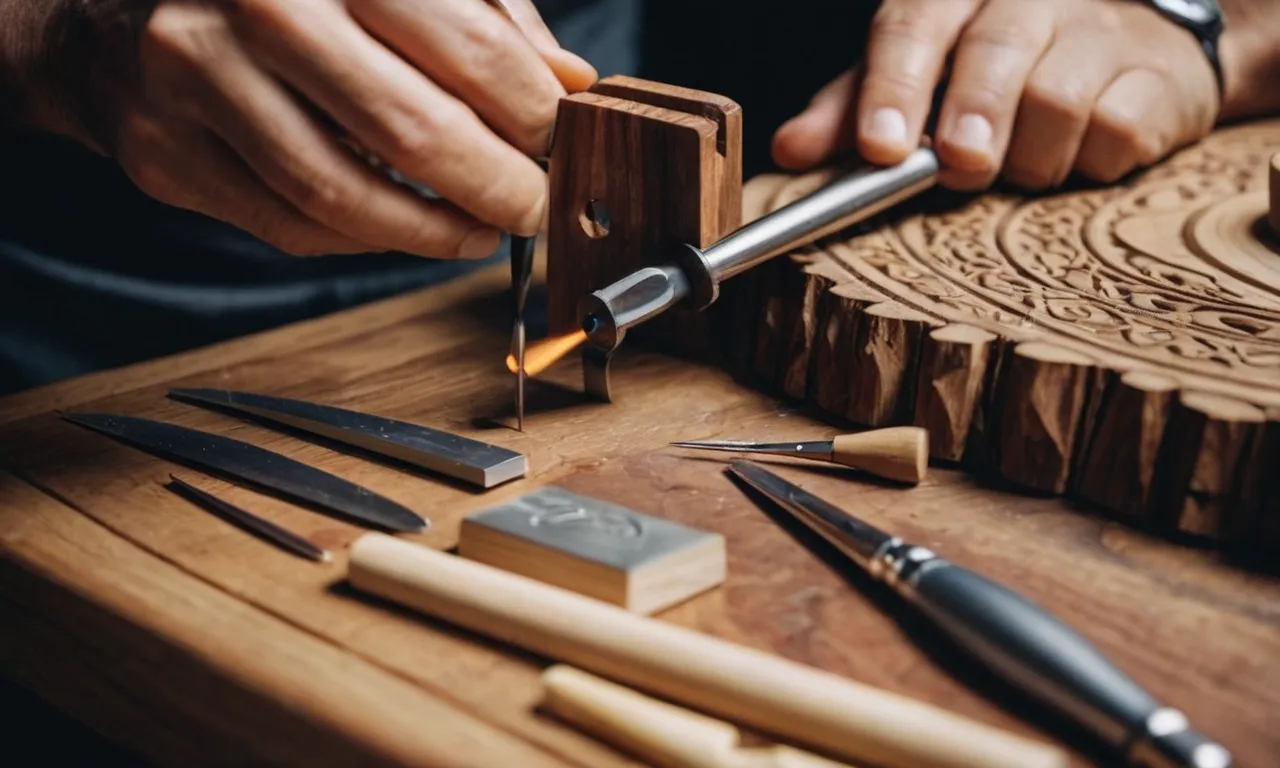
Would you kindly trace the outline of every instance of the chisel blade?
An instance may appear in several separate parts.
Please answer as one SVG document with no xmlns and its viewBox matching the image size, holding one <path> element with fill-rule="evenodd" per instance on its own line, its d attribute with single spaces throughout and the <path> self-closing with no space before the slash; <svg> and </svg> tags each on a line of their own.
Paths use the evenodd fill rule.
<svg viewBox="0 0 1280 768">
<path fill-rule="evenodd" d="M 369 526 L 397 532 L 417 532 L 427 528 L 428 522 L 409 509 L 364 487 L 282 455 L 235 439 L 144 418 L 103 413 L 67 413 L 61 415 L 69 421 L 110 436 L 166 459 L 186 464 L 235 482 L 247 483 L 294 501 L 313 505 Z"/>
<path fill-rule="evenodd" d="M 419 425 L 321 404 L 287 398 L 237 391 L 203 388 L 179 388 L 170 390 L 169 396 L 182 401 L 228 408 L 424 468 L 483 488 L 487 488 L 526 475 L 527 461 L 524 455 L 498 446 Z"/>
</svg>

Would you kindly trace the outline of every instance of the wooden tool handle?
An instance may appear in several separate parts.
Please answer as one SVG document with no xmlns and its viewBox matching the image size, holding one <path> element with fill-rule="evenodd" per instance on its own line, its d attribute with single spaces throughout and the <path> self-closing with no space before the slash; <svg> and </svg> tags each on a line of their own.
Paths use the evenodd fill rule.
<svg viewBox="0 0 1280 768">
<path fill-rule="evenodd" d="M 622 609 L 575 593 L 379 533 L 364 534 L 350 551 L 349 579 L 353 587 L 544 656 L 568 663 L 683 704 L 854 760 L 867 760 L 885 766 L 935 766 L 951 768 L 1056 768 L 1067 765 L 1066 755 L 1060 750 L 901 696 L 861 685 L 843 677 Z"/>
<path fill-rule="evenodd" d="M 927 471 L 929 452 L 928 431 L 919 427 L 906 426 L 879 429 L 836 437 L 833 441 L 832 461 L 900 482 L 916 484 L 922 481 Z"/>
<path fill-rule="evenodd" d="M 654 765 L 669 768 L 850 768 L 845 764 L 782 745 L 750 749 L 739 747 L 740 733 L 732 725 L 653 698 L 626 687 L 566 665 L 556 665 L 543 672 L 544 708 L 584 731 L 595 734 Z"/>
</svg>

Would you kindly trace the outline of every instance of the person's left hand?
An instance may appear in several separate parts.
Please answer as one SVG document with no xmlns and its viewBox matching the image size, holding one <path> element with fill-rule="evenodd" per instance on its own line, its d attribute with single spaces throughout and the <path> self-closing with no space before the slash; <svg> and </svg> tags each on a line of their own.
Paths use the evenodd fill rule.
<svg viewBox="0 0 1280 768">
<path fill-rule="evenodd" d="M 1212 66 L 1192 35 L 1145 4 L 1128 0 L 884 0 L 873 22 L 865 62 L 825 86 L 802 113 L 783 125 L 774 136 L 773 159 L 785 168 L 801 171 L 854 147 L 869 162 L 888 165 L 899 162 L 919 146 L 936 88 L 949 62 L 949 79 L 932 142 L 942 167 L 939 183 L 952 189 L 983 190 L 1000 177 L 1022 188 L 1043 189 L 1060 185 L 1073 170 L 1097 181 L 1112 182 L 1207 134 L 1213 127 L 1221 106 Z"/>
</svg>

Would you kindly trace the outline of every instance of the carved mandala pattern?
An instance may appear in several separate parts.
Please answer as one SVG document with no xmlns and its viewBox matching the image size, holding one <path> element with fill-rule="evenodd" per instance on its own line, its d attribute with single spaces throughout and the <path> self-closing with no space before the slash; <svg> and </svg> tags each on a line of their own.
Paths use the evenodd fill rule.
<svg viewBox="0 0 1280 768">
<path fill-rule="evenodd" d="M 951 211 L 912 215 L 825 249 L 849 273 L 903 304 L 946 321 L 973 324 L 1009 337 L 1049 339 L 1122 368 L 1150 369 L 1173 374 L 1193 388 L 1223 393 L 1265 406 L 1280 405 L 1280 246 L 1255 232 L 1265 226 L 1268 160 L 1280 150 L 1280 123 L 1263 123 L 1221 131 L 1121 186 L 1024 199 L 1003 195 L 985 195 Z"/>
<path fill-rule="evenodd" d="M 1267 221 L 1272 184 L 1280 192 L 1280 120 L 1224 129 L 1122 184 L 1029 197 L 991 193 L 944 206 L 926 196 L 861 226 L 782 261 L 785 279 L 762 278 L 730 327 L 750 326 L 763 306 L 750 363 L 755 374 L 790 396 L 815 403 L 822 412 L 869 427 L 912 423 L 929 429 L 931 456 L 995 474 L 1035 491 L 1070 494 L 1112 511 L 1194 535 L 1258 544 L 1280 554 L 1280 361 L 1280 236 Z M 814 188 L 822 173 L 762 183 L 757 214 L 785 204 Z"/>
</svg>

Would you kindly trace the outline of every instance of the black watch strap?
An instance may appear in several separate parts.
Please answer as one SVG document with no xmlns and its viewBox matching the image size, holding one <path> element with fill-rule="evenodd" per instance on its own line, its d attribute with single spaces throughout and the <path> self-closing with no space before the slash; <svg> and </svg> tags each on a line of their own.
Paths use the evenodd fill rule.
<svg viewBox="0 0 1280 768">
<path fill-rule="evenodd" d="M 1147 0 L 1150 5 L 1167 19 L 1189 31 L 1196 39 L 1213 69 L 1219 92 L 1220 100 L 1225 97 L 1225 76 L 1219 52 L 1219 41 L 1225 26 L 1225 19 L 1220 6 L 1217 0 Z"/>
</svg>

